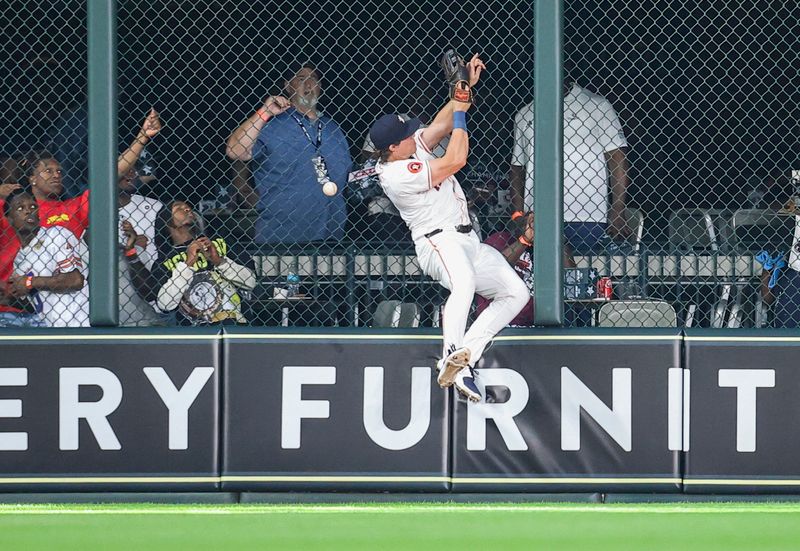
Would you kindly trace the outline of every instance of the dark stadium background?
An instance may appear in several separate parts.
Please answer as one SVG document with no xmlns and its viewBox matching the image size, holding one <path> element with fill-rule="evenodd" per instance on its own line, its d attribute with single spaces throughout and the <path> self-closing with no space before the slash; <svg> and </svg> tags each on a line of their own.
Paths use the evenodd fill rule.
<svg viewBox="0 0 800 551">
<path fill-rule="evenodd" d="M 302 3 L 217 1 L 197 3 L 152 0 L 120 2 L 118 51 L 120 144 L 127 142 L 151 103 L 160 111 L 167 128 L 157 142 L 163 179 L 180 190 L 211 189 L 230 180 L 229 164 L 223 155 L 226 136 L 270 93 L 276 93 L 288 62 L 311 60 L 321 67 L 326 81 L 322 107 L 342 124 L 355 156 L 372 119 L 384 111 L 404 108 L 409 91 L 422 83 L 421 95 L 441 101 L 445 94 L 436 60 L 443 48 L 452 43 L 466 56 L 471 48 L 483 53 L 490 69 L 480 85 L 471 161 L 506 170 L 510 154 L 513 114 L 532 97 L 532 2 L 504 1 L 397 3 L 363 2 L 353 5 L 323 0 Z M 632 203 L 645 211 L 650 237 L 664 237 L 669 210 L 689 206 L 726 209 L 744 207 L 749 185 L 776 172 L 798 167 L 798 92 L 789 80 L 797 75 L 800 10 L 796 2 L 720 2 L 662 1 L 644 3 L 603 0 L 565 2 L 565 50 L 582 84 L 608 97 L 618 111 L 631 146 Z M 0 109 L 5 154 L 42 145 L 44 121 L 53 121 L 82 103 L 86 71 L 85 8 L 82 3 L 62 0 L 44 3 L 8 1 L 0 13 L 0 23 L 4 30 Z"/>
</svg>

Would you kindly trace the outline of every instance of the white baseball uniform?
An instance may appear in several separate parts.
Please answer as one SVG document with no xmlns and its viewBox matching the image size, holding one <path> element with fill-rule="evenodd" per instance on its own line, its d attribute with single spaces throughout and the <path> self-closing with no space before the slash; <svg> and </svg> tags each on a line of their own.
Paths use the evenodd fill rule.
<svg viewBox="0 0 800 551">
<path fill-rule="evenodd" d="M 41 313 L 48 327 L 89 327 L 89 303 L 87 269 L 81 257 L 79 241 L 69 229 L 59 226 L 46 227 L 42 227 L 30 243 L 19 251 L 13 264 L 16 274 L 47 277 L 70 272 L 77 269 L 85 276 L 84 286 L 80 290 L 63 293 L 39 290 L 29 296 L 35 305 L 37 312 Z"/>
<path fill-rule="evenodd" d="M 467 347 L 471 353 L 471 364 L 475 366 L 491 339 L 517 315 L 530 298 L 528 289 L 499 251 L 481 242 L 473 230 L 462 233 L 456 228 L 471 225 L 466 198 L 455 176 L 450 176 L 436 186 L 432 185 L 429 161 L 435 158 L 430 149 L 422 140 L 423 129 L 415 133 L 416 152 L 410 159 L 377 164 L 376 169 L 385 193 L 393 203 L 411 231 L 419 264 L 424 272 L 452 292 L 445 305 L 442 323 L 444 340 L 443 357 L 454 348 Z M 493 301 L 466 331 L 466 325 L 475 292 Z"/>
</svg>

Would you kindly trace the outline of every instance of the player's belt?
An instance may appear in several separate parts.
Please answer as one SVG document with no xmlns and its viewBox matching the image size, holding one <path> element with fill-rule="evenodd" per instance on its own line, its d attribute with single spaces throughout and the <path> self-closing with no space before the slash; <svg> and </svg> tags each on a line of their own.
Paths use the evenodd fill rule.
<svg viewBox="0 0 800 551">
<path fill-rule="evenodd" d="M 473 227 L 470 223 L 465 225 L 454 226 L 455 231 L 462 233 L 468 233 L 472 231 Z M 425 238 L 429 238 L 440 233 L 444 231 L 442 228 L 440 228 L 423 235 Z"/>
</svg>

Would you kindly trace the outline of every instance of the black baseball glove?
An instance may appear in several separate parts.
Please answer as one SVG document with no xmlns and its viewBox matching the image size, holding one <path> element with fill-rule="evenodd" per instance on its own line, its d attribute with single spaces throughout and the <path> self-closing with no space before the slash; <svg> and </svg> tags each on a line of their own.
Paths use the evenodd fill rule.
<svg viewBox="0 0 800 551">
<path fill-rule="evenodd" d="M 450 98 L 456 101 L 467 103 L 473 102 L 473 93 L 469 83 L 470 77 L 469 71 L 463 59 L 452 48 L 445 51 L 441 59 L 441 65 L 444 73 L 445 79 L 449 87 L 449 94 Z"/>
</svg>

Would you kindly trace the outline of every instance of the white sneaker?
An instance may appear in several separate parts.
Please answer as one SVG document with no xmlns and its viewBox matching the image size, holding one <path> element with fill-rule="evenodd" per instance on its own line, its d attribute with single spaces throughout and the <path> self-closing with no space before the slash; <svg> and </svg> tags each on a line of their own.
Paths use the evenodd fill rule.
<svg viewBox="0 0 800 551">
<path fill-rule="evenodd" d="M 471 354 L 469 349 L 463 347 L 455 350 L 442 359 L 437 362 L 437 368 L 439 372 L 437 381 L 441 388 L 446 388 L 452 385 L 458 372 L 468 365 Z"/>
<path fill-rule="evenodd" d="M 461 395 L 473 402 L 480 402 L 482 398 L 481 394 L 474 380 L 477 375 L 472 367 L 468 366 L 457 373 L 454 382 L 456 388 Z"/>
</svg>

